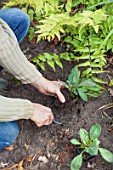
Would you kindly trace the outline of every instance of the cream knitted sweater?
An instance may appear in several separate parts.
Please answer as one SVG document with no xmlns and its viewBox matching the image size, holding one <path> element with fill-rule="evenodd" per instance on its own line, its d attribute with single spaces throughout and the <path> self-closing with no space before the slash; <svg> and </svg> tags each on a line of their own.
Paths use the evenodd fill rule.
<svg viewBox="0 0 113 170">
<path fill-rule="evenodd" d="M 5 68 L 8 72 L 15 76 L 17 79 L 21 80 L 23 84 L 33 83 L 34 82 L 38 80 L 38 78 L 42 76 L 40 72 L 38 71 L 37 70 L 35 66 L 29 62 L 21 50 L 18 44 L 16 37 L 13 32 L 5 22 L 1 19 L 0 20 L 0 65 Z M 33 112 L 33 106 L 31 102 L 27 100 L 21 99 L 13 99 L 0 96 L 0 122 L 22 119 L 29 119 Z"/>
</svg>

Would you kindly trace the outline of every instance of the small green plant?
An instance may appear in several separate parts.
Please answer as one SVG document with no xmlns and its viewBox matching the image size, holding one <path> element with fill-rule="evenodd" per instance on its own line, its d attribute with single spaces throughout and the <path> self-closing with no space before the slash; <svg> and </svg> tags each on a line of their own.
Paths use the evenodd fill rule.
<svg viewBox="0 0 113 170">
<path fill-rule="evenodd" d="M 72 160 L 71 165 L 71 170 L 80 170 L 78 169 L 82 166 L 83 156 L 84 158 L 84 153 L 87 153 L 92 156 L 98 155 L 98 153 L 99 151 L 101 155 L 106 161 L 111 162 L 113 162 L 113 154 L 109 151 L 103 148 L 102 148 L 99 146 L 100 142 L 98 139 L 98 137 L 99 137 L 101 133 L 101 129 L 100 125 L 96 124 L 97 125 L 93 125 L 90 130 L 90 134 L 88 136 L 88 132 L 85 129 L 81 128 L 79 133 L 80 135 L 80 141 L 76 139 L 73 139 L 69 141 L 74 145 L 76 145 L 80 150 L 81 148 L 81 153 Z"/>
<path fill-rule="evenodd" d="M 77 67 L 74 67 L 72 70 L 70 75 L 69 76 L 67 81 L 66 82 L 66 86 L 71 93 L 73 95 L 71 96 L 78 95 L 85 101 L 88 101 L 88 97 L 98 97 L 100 94 L 102 90 L 102 87 L 101 87 L 95 83 L 92 79 L 84 78 L 83 79 L 80 75 L 80 72 Z"/>
</svg>

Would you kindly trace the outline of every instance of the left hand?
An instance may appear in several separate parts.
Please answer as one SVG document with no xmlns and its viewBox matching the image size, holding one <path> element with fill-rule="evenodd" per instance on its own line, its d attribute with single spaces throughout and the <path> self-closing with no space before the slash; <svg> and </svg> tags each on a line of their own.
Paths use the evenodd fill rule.
<svg viewBox="0 0 113 170">
<path fill-rule="evenodd" d="M 62 94 L 60 90 L 63 85 L 61 82 L 56 81 L 52 81 L 45 79 L 47 78 L 42 77 L 40 78 L 39 79 L 39 80 L 31 84 L 38 89 L 42 94 L 53 96 L 57 96 L 62 103 L 66 102 L 65 101 L 65 98 L 63 94 Z"/>
</svg>

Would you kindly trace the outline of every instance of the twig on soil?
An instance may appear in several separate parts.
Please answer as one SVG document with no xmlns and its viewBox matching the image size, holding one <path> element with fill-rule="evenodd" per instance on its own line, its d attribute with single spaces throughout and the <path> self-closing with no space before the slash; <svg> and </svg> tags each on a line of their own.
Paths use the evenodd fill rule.
<svg viewBox="0 0 113 170">
<path fill-rule="evenodd" d="M 102 119 L 103 117 L 104 114 L 107 118 L 108 116 L 108 119 L 112 120 L 113 119 L 109 116 L 108 115 L 108 114 L 104 111 L 113 107 L 113 103 L 108 103 L 110 104 L 107 104 L 103 106 L 98 109 L 97 109 L 95 113 L 97 113 L 97 111 L 100 111 L 102 115 Z"/>
</svg>

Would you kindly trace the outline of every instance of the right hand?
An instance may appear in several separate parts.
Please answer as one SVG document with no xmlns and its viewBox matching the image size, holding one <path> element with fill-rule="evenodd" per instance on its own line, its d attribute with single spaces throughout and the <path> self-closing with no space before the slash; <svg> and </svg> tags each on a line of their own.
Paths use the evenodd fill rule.
<svg viewBox="0 0 113 170">
<path fill-rule="evenodd" d="M 54 116 L 53 118 L 53 114 L 50 108 L 48 107 L 46 107 L 40 104 L 34 103 L 33 102 L 34 112 L 33 114 L 30 118 L 31 120 L 35 122 L 38 127 L 40 127 L 44 125 L 50 125 L 52 123 Z"/>
</svg>

